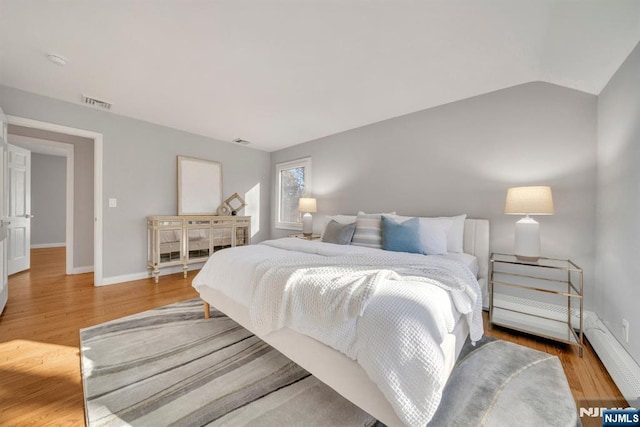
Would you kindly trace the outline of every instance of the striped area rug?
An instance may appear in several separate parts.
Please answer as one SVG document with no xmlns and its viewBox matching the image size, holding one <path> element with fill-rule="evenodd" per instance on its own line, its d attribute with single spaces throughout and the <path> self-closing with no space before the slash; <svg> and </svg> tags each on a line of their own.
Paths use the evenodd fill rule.
<svg viewBox="0 0 640 427">
<path fill-rule="evenodd" d="M 212 319 L 204 320 L 201 299 L 196 299 L 170 305 L 81 330 L 81 362 L 87 426 L 200 426 L 204 425 L 221 426 L 257 425 L 266 426 L 373 426 L 377 421 L 220 312 L 212 311 Z"/>
</svg>

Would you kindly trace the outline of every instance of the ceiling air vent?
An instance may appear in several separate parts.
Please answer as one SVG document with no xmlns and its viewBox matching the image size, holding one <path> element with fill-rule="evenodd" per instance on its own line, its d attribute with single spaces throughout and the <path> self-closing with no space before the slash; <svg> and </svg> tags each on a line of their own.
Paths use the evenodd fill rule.
<svg viewBox="0 0 640 427">
<path fill-rule="evenodd" d="M 242 145 L 249 145 L 250 143 L 250 141 L 245 140 L 238 138 L 237 138 L 233 140 L 233 142 Z"/>
<path fill-rule="evenodd" d="M 91 97 L 84 95 L 82 95 L 82 102 L 85 104 L 96 107 L 108 110 L 110 110 L 112 105 L 111 103 L 106 101 Z"/>
</svg>

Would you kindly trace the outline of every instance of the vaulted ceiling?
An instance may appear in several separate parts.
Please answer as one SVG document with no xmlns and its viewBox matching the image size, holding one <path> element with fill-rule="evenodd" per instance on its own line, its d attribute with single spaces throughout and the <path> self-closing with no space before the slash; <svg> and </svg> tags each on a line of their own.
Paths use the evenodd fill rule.
<svg viewBox="0 0 640 427">
<path fill-rule="evenodd" d="M 239 138 L 251 141 L 251 147 L 270 151 L 416 111 L 527 82 L 545 81 L 597 95 L 640 40 L 640 0 L 413 0 L 61 0 L 0 0 L 0 84 L 75 103 L 85 94 L 114 103 L 111 112 L 227 141 Z M 51 52 L 68 58 L 67 66 L 56 65 L 46 58 Z"/>
</svg>

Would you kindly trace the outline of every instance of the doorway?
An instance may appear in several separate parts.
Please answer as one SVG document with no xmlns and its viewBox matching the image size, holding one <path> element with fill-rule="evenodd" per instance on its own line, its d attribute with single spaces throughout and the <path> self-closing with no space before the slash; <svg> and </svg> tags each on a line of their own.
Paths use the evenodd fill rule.
<svg viewBox="0 0 640 427">
<path fill-rule="evenodd" d="M 67 161 L 66 241 L 67 249 L 66 264 L 66 273 L 70 275 L 94 271 L 94 285 L 100 285 L 103 279 L 102 274 L 102 134 L 75 128 L 13 116 L 7 116 L 10 136 L 14 135 L 49 142 L 40 144 L 59 150 L 64 150 Z M 91 145 L 92 153 L 89 160 L 85 160 L 92 168 L 92 184 L 86 180 L 78 179 L 79 155 L 79 148 L 82 144 Z M 79 202 L 88 203 L 93 207 L 93 214 L 83 218 L 79 209 Z M 78 239 L 85 235 L 93 236 L 93 242 L 88 244 L 92 250 L 94 256 L 90 256 L 91 251 L 83 250 L 82 241 Z M 92 195 L 84 189 L 82 202 L 79 197 L 78 186 L 89 185 Z M 83 259 L 89 253 L 89 261 Z"/>
<path fill-rule="evenodd" d="M 53 139 L 66 139 L 50 132 L 37 130 L 9 124 L 9 135 L 10 151 L 12 146 L 26 150 L 31 160 L 30 175 L 31 185 L 30 198 L 32 203 L 28 213 L 30 217 L 31 238 L 26 242 L 27 254 L 30 248 L 38 248 L 64 246 L 67 252 L 65 264 L 66 275 L 93 271 L 93 259 L 90 259 L 91 268 L 76 272 L 77 264 L 74 260 L 74 240 L 75 230 L 74 223 L 75 193 L 74 188 L 75 144 L 59 142 Z M 92 140 L 84 138 L 75 142 L 81 144 L 93 144 Z M 86 154 L 80 161 L 92 161 L 92 157 L 88 160 Z M 11 264 L 11 250 L 9 250 L 9 261 Z M 89 243 L 91 250 L 93 242 Z M 16 269 L 10 269 L 9 274 Z"/>
</svg>

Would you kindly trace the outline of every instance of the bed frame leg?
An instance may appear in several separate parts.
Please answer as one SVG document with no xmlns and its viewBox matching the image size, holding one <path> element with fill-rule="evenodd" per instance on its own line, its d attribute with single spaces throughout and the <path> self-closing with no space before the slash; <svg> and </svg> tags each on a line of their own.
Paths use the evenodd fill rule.
<svg viewBox="0 0 640 427">
<path fill-rule="evenodd" d="M 204 303 L 204 317 L 205 319 L 209 319 L 210 317 L 210 307 L 209 303 L 205 302 Z"/>
</svg>

